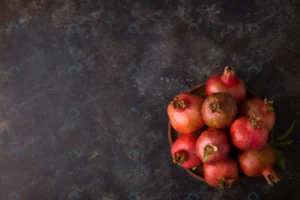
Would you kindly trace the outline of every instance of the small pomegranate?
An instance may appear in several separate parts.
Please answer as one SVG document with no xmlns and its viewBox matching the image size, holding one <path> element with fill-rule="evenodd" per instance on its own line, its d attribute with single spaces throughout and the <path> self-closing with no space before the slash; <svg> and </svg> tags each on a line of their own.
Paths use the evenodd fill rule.
<svg viewBox="0 0 300 200">
<path fill-rule="evenodd" d="M 237 103 L 239 103 L 246 98 L 246 88 L 245 84 L 241 79 L 236 76 L 236 72 L 234 67 L 230 67 L 226 66 L 224 70 L 223 74 L 218 74 L 211 77 L 210 77 L 206 83 L 206 94 L 207 96 L 213 93 L 220 92 L 224 92 L 232 95 L 235 99 Z"/>
<path fill-rule="evenodd" d="M 174 99 L 168 106 L 167 111 L 172 127 L 177 131 L 181 133 L 185 133 L 185 134 L 194 132 L 197 130 L 202 128 L 205 124 L 204 124 L 201 112 L 201 108 L 204 101 L 205 100 L 201 97 L 191 94 L 186 93 L 182 93 L 182 94 L 177 95 Z"/>
<path fill-rule="evenodd" d="M 260 148 L 264 146 L 266 143 L 268 139 L 268 130 L 264 127 L 262 125 L 261 121 L 261 117 L 256 116 L 253 112 L 251 116 L 252 117 L 244 116 L 240 117 L 234 121 L 230 127 L 230 133 L 233 144 L 238 148 L 242 150 L 255 150 Z"/>
<path fill-rule="evenodd" d="M 276 116 L 275 115 L 273 104 L 273 101 L 268 101 L 266 97 L 264 100 L 263 100 L 259 98 L 250 98 L 252 99 L 248 99 L 243 102 L 240 107 L 240 115 L 250 116 L 251 112 L 255 111 L 256 114 L 262 117 L 262 121 L 263 125 L 268 131 L 269 132 L 271 132 L 275 123 Z"/>
<path fill-rule="evenodd" d="M 238 163 L 233 159 L 229 157 L 228 156 L 225 160 L 219 161 L 212 164 L 210 164 L 204 163 L 203 166 L 204 178 L 207 184 L 208 184 L 214 187 L 218 187 L 223 189 L 227 188 L 231 188 L 232 184 L 236 181 L 238 180 L 239 174 Z"/>
<path fill-rule="evenodd" d="M 240 153 L 238 158 L 240 165 L 242 171 L 248 176 L 254 177 L 263 175 L 267 181 L 270 185 L 273 185 L 273 183 L 277 183 L 280 179 L 276 173 L 272 168 L 275 162 L 276 158 L 274 153 L 272 147 L 267 144 L 265 146 L 258 150 L 252 151 L 245 151 Z"/>
<path fill-rule="evenodd" d="M 179 137 L 173 144 L 171 149 L 171 153 L 173 158 L 173 162 L 185 168 L 193 168 L 202 164 L 202 162 L 197 156 L 195 151 L 197 138 L 194 134 L 190 133 L 192 134 L 186 134 Z"/>
<path fill-rule="evenodd" d="M 227 93 L 214 93 L 208 96 L 207 96 L 203 103 L 202 108 L 201 110 L 204 123 L 208 126 L 213 128 L 222 129 L 228 128 L 231 124 L 237 115 L 238 109 L 236 102 L 233 96 Z"/>
<path fill-rule="evenodd" d="M 230 150 L 230 146 L 229 141 L 225 132 L 221 130 L 219 130 L 212 128 L 208 128 L 208 129 L 202 132 L 200 136 L 197 140 L 196 147 L 196 153 L 199 158 L 204 162 L 202 163 L 212 163 L 225 159 Z"/>
</svg>

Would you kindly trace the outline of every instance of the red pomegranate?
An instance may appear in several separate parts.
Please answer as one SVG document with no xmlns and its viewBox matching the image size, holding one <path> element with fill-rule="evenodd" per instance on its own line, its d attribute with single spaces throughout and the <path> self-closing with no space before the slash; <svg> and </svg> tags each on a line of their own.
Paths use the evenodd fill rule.
<svg viewBox="0 0 300 200">
<path fill-rule="evenodd" d="M 190 133 L 192 134 L 186 134 L 179 137 L 173 144 L 171 149 L 171 153 L 173 158 L 173 162 L 185 168 L 192 168 L 198 166 L 202 164 L 202 162 L 196 155 L 196 150 L 195 152 L 197 138 L 194 134 Z"/>
<path fill-rule="evenodd" d="M 204 178 L 207 184 L 208 184 L 214 187 L 219 187 L 223 189 L 226 188 L 230 188 L 234 182 L 238 180 L 239 175 L 239 171 L 238 164 L 235 160 L 229 157 L 228 156 L 225 160 L 219 161 L 212 164 L 208 164 L 204 163 L 203 166 Z"/>
<path fill-rule="evenodd" d="M 187 134 L 188 133 L 192 133 L 199 129 L 200 129 L 206 124 L 204 124 L 201 112 L 201 108 L 204 101 L 205 100 L 201 97 L 191 94 L 186 93 L 182 93 L 182 94 L 177 95 L 174 99 L 168 106 L 167 111 L 172 127 L 178 132 Z"/>
<path fill-rule="evenodd" d="M 268 131 L 269 132 L 272 130 L 275 123 L 276 116 L 275 115 L 273 104 L 273 101 L 268 101 L 266 98 L 263 100 L 259 98 L 253 98 L 249 99 L 246 99 L 241 105 L 239 111 L 240 109 L 240 115 L 249 116 L 253 111 L 258 115 L 262 117 L 262 121 L 263 125 Z"/>
<path fill-rule="evenodd" d="M 203 131 L 197 140 L 196 147 L 196 153 L 199 158 L 205 163 L 213 163 L 217 161 L 224 160 L 229 152 L 230 150 L 230 146 L 229 141 L 225 132 L 221 130 L 219 130 L 212 128 L 208 128 L 207 130 Z"/>
<path fill-rule="evenodd" d="M 256 117 L 253 113 L 251 117 L 244 116 L 240 117 L 234 121 L 230 127 L 230 131 L 231 139 L 234 145 L 238 148 L 242 150 L 256 150 L 264 146 L 266 143 L 268 139 L 268 130 L 264 127 L 261 124 L 261 117 Z"/>
<path fill-rule="evenodd" d="M 265 146 L 258 150 L 252 151 L 245 151 L 240 153 L 238 158 L 240 165 L 241 169 L 247 176 L 254 177 L 263 175 L 267 181 L 270 185 L 273 185 L 273 183 L 277 183 L 280 179 L 276 173 L 272 168 L 275 162 L 276 158 L 271 146 L 270 147 L 267 143 Z"/>
<path fill-rule="evenodd" d="M 211 77 L 210 77 L 206 83 L 206 94 L 207 96 L 213 93 L 222 92 L 224 92 L 232 95 L 235 99 L 237 103 L 239 103 L 246 98 L 246 87 L 244 83 L 241 79 L 236 76 L 235 68 L 226 66 L 224 70 L 223 74 L 218 74 Z"/>
<path fill-rule="evenodd" d="M 238 108 L 235 100 L 233 96 L 227 93 L 221 93 L 217 92 L 219 93 L 214 93 L 206 97 L 203 104 L 201 109 L 203 120 L 207 126 L 214 128 L 220 129 L 224 129 L 229 127 L 235 118 L 238 112 Z"/>
</svg>

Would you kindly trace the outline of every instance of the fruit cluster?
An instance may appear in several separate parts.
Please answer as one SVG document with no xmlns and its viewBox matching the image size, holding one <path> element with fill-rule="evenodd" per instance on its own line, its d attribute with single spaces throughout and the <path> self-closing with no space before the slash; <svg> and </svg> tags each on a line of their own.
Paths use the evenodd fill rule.
<svg viewBox="0 0 300 200">
<path fill-rule="evenodd" d="M 263 175 L 270 185 L 279 181 L 279 177 L 272 169 L 276 159 L 272 147 L 267 143 L 269 134 L 273 128 L 275 121 L 275 115 L 272 101 L 256 97 L 246 98 L 246 87 L 244 82 L 236 76 L 235 67 L 226 67 L 223 74 L 218 74 L 211 77 L 207 80 L 205 87 L 206 98 L 194 94 L 184 93 L 177 95 L 168 106 L 167 111 L 173 129 L 182 134 L 174 143 L 171 148 L 173 162 L 178 164 L 184 168 L 191 169 L 203 165 L 203 173 L 205 182 L 213 187 L 230 188 L 239 178 L 240 171 L 247 176 L 253 177 Z M 236 159 L 230 155 L 231 151 L 238 152 Z M 198 138 L 195 133 L 200 129 L 201 133 Z"/>
</svg>

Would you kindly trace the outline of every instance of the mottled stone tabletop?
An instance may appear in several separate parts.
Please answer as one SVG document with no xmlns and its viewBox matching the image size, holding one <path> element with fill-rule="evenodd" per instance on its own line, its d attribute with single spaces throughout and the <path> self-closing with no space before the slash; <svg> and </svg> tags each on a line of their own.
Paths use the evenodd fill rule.
<svg viewBox="0 0 300 200">
<path fill-rule="evenodd" d="M 300 89 L 300 43 L 299 30 L 300 3 L 296 0 L 219 1 L 171 0 L 166 1 L 152 0 L 137 1 L 129 0 L 120 1 L 104 0 L 85 1 L 73 0 L 37 0 L 33 1 L 5 0 L 0 3 L 0 191 L 0 200 L 174 200 L 211 200 L 300 199 L 299 187 L 300 183 L 299 141 Z M 296 120 L 295 128 L 291 136 L 294 140 L 292 145 L 283 149 L 286 156 L 286 170 L 274 167 L 282 180 L 271 188 L 262 177 L 245 179 L 229 190 L 215 189 L 193 178 L 172 162 L 167 136 L 167 118 L 166 107 L 175 95 L 207 80 L 209 76 L 221 72 L 226 65 L 234 65 L 239 76 L 246 82 L 247 86 L 261 97 L 268 97 L 274 101 L 277 118 L 274 135 L 280 135 Z"/>
</svg>

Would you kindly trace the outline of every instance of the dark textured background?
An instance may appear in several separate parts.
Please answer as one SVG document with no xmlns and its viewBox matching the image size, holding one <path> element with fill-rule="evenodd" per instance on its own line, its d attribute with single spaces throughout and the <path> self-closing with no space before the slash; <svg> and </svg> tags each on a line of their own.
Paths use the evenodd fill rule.
<svg viewBox="0 0 300 200">
<path fill-rule="evenodd" d="M 273 187 L 269 187 L 263 177 L 248 179 L 225 191 L 212 188 L 188 176 L 183 170 L 172 163 L 167 138 L 167 118 L 166 107 L 175 95 L 207 80 L 210 75 L 222 72 L 225 65 L 235 65 L 239 76 L 261 97 L 267 97 L 274 100 L 277 117 L 275 136 L 283 133 L 300 114 L 299 102 L 300 98 L 300 55 L 299 20 L 300 6 L 299 1 L 268 0 L 244 1 L 202 1 L 190 0 L 172 1 L 146 0 L 142 2 L 128 0 L 120 1 L 38 0 L 34 1 L 6 0 L 0 3 L 0 142 L 0 200 L 8 200 L 141 200 L 213 200 L 230 199 L 247 200 L 249 193 L 256 192 L 260 199 L 299 199 L 300 171 L 298 121 L 293 132 L 294 143 L 284 151 L 287 158 L 287 170 L 276 169 L 282 180 Z"/>
</svg>

